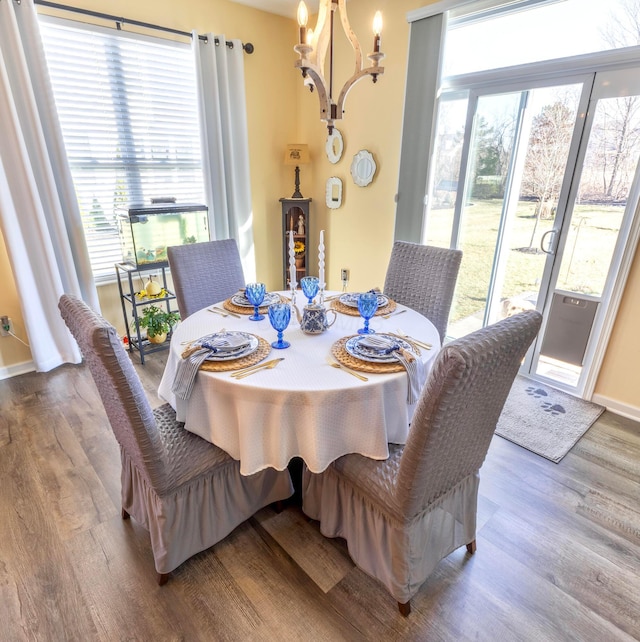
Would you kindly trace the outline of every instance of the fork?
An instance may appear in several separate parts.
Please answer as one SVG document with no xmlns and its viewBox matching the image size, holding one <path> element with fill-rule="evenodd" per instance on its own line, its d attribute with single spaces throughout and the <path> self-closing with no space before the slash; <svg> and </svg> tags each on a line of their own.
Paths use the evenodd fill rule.
<svg viewBox="0 0 640 642">
<path fill-rule="evenodd" d="M 432 349 L 432 344 L 426 343 L 414 338 L 400 330 L 401 329 L 396 329 L 396 333 L 397 335 L 414 343 L 418 346 L 428 350 Z"/>
<path fill-rule="evenodd" d="M 219 315 L 225 317 L 229 316 L 229 313 L 225 311 L 223 311 L 217 308 L 208 308 L 208 311 Z"/>
<path fill-rule="evenodd" d="M 350 374 L 363 381 L 368 381 L 368 378 L 361 374 L 348 368 L 340 363 L 332 360 L 328 357 L 327 363 L 334 368 L 341 369 Z"/>
<path fill-rule="evenodd" d="M 266 369 L 272 369 L 276 367 L 280 362 L 284 360 L 284 357 L 280 358 L 274 359 L 273 360 L 247 367 L 232 373 L 231 376 L 236 379 L 240 379 L 251 375 L 261 370 Z"/>
<path fill-rule="evenodd" d="M 387 319 L 393 316 L 396 316 L 405 312 L 406 312 L 406 308 L 401 310 L 397 310 L 386 314 L 380 315 L 382 318 Z"/>
<path fill-rule="evenodd" d="M 241 315 L 238 314 L 234 312 L 227 310 L 215 306 L 211 306 L 213 307 L 207 309 L 210 311 L 219 314 L 224 317 L 228 316 L 232 316 L 236 318 L 241 318 Z"/>
</svg>

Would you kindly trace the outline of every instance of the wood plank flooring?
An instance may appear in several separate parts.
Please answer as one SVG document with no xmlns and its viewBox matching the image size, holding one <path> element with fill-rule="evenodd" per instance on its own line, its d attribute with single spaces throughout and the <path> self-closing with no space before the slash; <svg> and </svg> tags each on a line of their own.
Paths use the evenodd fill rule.
<svg viewBox="0 0 640 642">
<path fill-rule="evenodd" d="M 45 374 L 27 374 L 0 382 L 0 640 L 105 640 L 521 640 L 532 641 L 561 640 L 610 641 L 640 639 L 640 424 L 606 412 L 560 464 L 554 464 L 496 436 L 481 472 L 477 553 L 470 559 L 462 548 L 444 559 L 413 600 L 411 616 L 403 619 L 390 595 L 352 563 L 343 540 L 326 540 L 298 508 L 291 506 L 278 514 L 267 507 L 220 543 L 183 564 L 164 587 L 157 587 L 147 532 L 132 520 L 120 520 L 120 455 L 88 370 L 83 366 L 65 366 Z M 160 404 L 155 395 L 164 364 L 163 354 L 150 356 L 144 367 L 136 365 L 153 406 Z"/>
</svg>

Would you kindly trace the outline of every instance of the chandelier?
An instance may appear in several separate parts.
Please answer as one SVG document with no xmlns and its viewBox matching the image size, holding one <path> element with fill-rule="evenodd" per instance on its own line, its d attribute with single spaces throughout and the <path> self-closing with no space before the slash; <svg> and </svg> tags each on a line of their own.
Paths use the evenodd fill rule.
<svg viewBox="0 0 640 642">
<path fill-rule="evenodd" d="M 371 76 L 374 84 L 385 69 L 378 65 L 385 55 L 380 50 L 382 19 L 380 11 L 376 12 L 373 23 L 374 40 L 372 53 L 366 56 L 371 62 L 370 66 L 363 68 L 363 57 L 360 44 L 349 23 L 345 4 L 346 0 L 320 0 L 317 23 L 315 29 L 307 29 L 308 13 L 305 3 L 301 1 L 298 6 L 299 42 L 293 49 L 301 56 L 295 63 L 295 67 L 301 70 L 305 85 L 309 86 L 311 91 L 316 88 L 320 104 L 320 119 L 326 122 L 330 135 L 333 131 L 334 121 L 342 119 L 344 111 L 344 102 L 349 91 L 358 81 L 367 76 Z M 351 43 L 355 56 L 355 72 L 344 84 L 336 101 L 334 100 L 333 81 L 333 56 L 334 16 L 337 8 L 339 10 L 342 27 L 347 38 Z M 329 74 L 328 83 L 324 75 L 326 53 L 329 52 Z"/>
</svg>

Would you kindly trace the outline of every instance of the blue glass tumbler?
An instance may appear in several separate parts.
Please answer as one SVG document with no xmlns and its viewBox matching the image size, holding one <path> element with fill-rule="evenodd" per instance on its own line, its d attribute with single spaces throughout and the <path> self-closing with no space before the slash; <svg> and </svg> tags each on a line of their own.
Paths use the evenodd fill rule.
<svg viewBox="0 0 640 642">
<path fill-rule="evenodd" d="M 280 349 L 288 348 L 291 344 L 288 342 L 283 340 L 283 332 L 289 325 L 291 313 L 291 308 L 289 304 L 285 303 L 276 303 L 269 306 L 268 311 L 269 320 L 272 326 L 277 332 L 277 341 L 270 344 L 273 348 Z"/>
<path fill-rule="evenodd" d="M 247 299 L 254 307 L 254 314 L 248 318 L 252 321 L 259 321 L 265 318 L 259 311 L 259 307 L 262 303 L 264 299 L 266 291 L 266 287 L 264 283 L 248 283 L 245 288 L 245 295 Z"/>
<path fill-rule="evenodd" d="M 369 329 L 369 321 L 375 314 L 378 308 L 378 297 L 377 293 L 367 292 L 359 295 L 358 300 L 358 309 L 360 314 L 365 320 L 364 328 L 358 330 L 358 334 L 368 334 L 375 333 L 375 330 Z"/>
</svg>

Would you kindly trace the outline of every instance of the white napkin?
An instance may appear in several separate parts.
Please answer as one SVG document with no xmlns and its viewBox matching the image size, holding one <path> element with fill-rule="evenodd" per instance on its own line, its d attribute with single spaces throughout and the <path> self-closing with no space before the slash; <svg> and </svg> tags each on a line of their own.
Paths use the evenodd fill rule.
<svg viewBox="0 0 640 642">
<path fill-rule="evenodd" d="M 212 354 L 223 353 L 240 352 L 250 344 L 249 338 L 242 334 L 236 333 L 220 333 L 203 337 L 195 342 L 192 347 L 198 349 L 192 352 L 187 349 L 188 355 L 179 362 L 172 386 L 172 391 L 178 397 L 185 400 L 190 397 L 198 370 L 203 362 Z"/>
<path fill-rule="evenodd" d="M 408 385 L 407 404 L 415 404 L 420 395 L 423 382 L 425 378 L 424 373 L 424 365 L 420 359 L 416 358 L 410 361 L 399 351 L 394 351 L 394 354 L 407 371 L 408 379 Z"/>
<path fill-rule="evenodd" d="M 207 347 L 202 347 L 179 362 L 177 367 L 175 377 L 172 386 L 172 392 L 179 398 L 185 400 L 189 398 L 192 391 L 195 379 L 200 366 L 208 356 L 215 352 Z"/>
<path fill-rule="evenodd" d="M 425 377 L 425 372 L 424 365 L 420 359 L 413 355 L 413 359 L 407 358 L 400 349 L 401 345 L 398 341 L 391 337 L 376 335 L 369 335 L 360 339 L 358 344 L 367 348 L 388 354 L 392 353 L 397 359 L 407 372 L 408 378 L 408 385 L 407 404 L 413 404 L 418 400 Z"/>
</svg>

